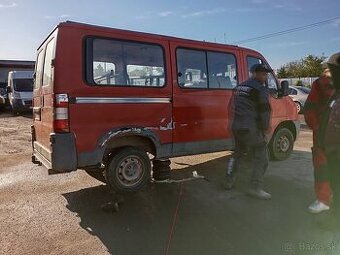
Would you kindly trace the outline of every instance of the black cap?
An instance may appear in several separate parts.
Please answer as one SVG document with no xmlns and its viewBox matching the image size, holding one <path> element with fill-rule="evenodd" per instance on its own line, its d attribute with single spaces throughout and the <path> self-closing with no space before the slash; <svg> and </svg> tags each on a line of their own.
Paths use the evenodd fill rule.
<svg viewBox="0 0 340 255">
<path fill-rule="evenodd" d="M 274 71 L 271 69 L 266 65 L 264 64 L 256 64 L 251 67 L 251 72 L 266 72 L 268 73 Z"/>
<path fill-rule="evenodd" d="M 336 67 L 340 67 L 340 52 L 338 53 L 336 53 L 331 56 L 330 57 L 327 61 L 326 63 L 327 65 L 331 65 Z"/>
</svg>

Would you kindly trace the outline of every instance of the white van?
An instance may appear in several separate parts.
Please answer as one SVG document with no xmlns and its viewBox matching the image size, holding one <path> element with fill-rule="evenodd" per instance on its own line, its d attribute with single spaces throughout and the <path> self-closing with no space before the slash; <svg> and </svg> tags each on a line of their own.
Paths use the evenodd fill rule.
<svg viewBox="0 0 340 255">
<path fill-rule="evenodd" d="M 33 71 L 11 71 L 8 75 L 8 84 L 7 89 L 9 102 L 14 113 L 17 113 L 32 110 L 33 84 Z"/>
</svg>

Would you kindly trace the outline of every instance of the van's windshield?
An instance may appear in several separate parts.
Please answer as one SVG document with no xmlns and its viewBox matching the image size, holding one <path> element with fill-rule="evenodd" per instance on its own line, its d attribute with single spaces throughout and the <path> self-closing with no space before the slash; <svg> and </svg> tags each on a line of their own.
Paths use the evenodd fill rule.
<svg viewBox="0 0 340 255">
<path fill-rule="evenodd" d="M 14 79 L 13 81 L 14 89 L 15 91 L 22 92 L 32 92 L 33 90 L 33 79 Z"/>
</svg>

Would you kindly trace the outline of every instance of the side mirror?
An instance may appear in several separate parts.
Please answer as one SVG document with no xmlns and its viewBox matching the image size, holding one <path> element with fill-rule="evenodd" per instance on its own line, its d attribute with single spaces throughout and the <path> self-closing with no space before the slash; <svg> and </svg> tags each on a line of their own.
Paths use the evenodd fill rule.
<svg viewBox="0 0 340 255">
<path fill-rule="evenodd" d="M 279 92 L 278 95 L 279 93 L 279 97 L 288 96 L 289 94 L 289 85 L 288 81 L 284 80 L 285 81 L 282 81 L 280 85 L 281 85 L 281 87 L 278 92 Z"/>
</svg>

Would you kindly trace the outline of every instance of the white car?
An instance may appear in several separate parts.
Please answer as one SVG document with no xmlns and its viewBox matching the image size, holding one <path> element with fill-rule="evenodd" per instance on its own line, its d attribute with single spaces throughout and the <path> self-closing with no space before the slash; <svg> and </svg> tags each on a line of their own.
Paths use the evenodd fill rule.
<svg viewBox="0 0 340 255">
<path fill-rule="evenodd" d="M 298 113 L 301 113 L 303 110 L 303 108 L 307 99 L 310 89 L 306 87 L 294 86 L 289 86 L 289 96 L 291 97 L 295 104 L 296 104 Z"/>
</svg>

